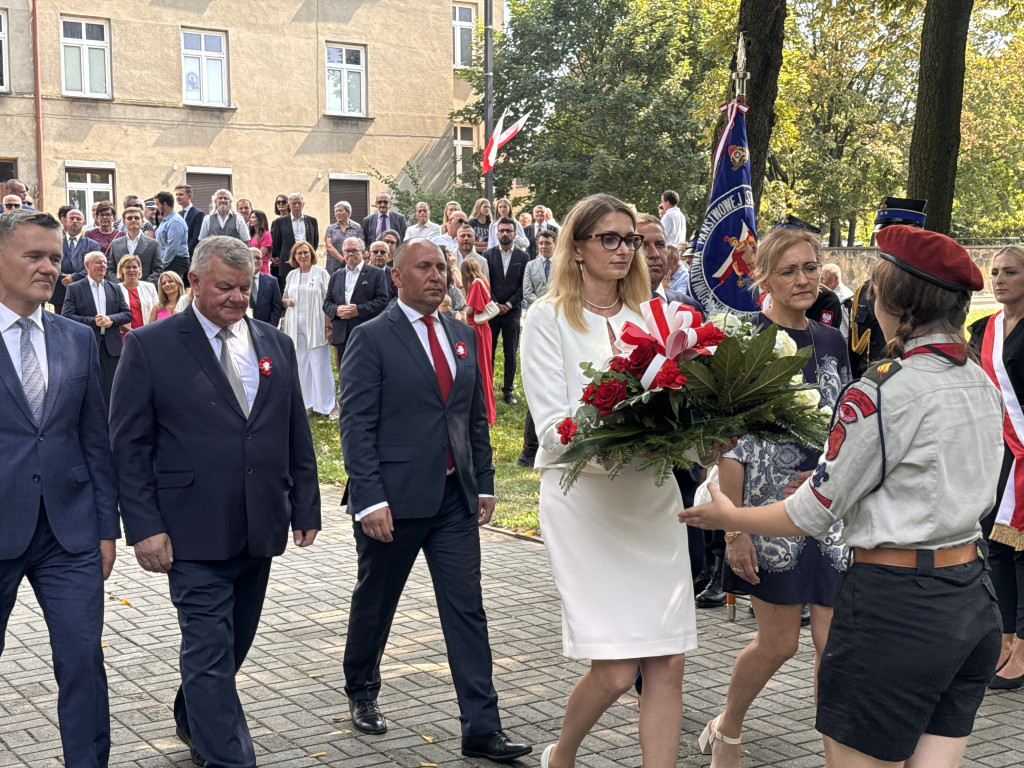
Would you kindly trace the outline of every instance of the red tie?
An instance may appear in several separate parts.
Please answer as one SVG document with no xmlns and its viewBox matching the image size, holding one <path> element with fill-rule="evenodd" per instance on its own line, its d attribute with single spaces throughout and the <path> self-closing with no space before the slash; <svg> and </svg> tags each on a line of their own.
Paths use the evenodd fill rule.
<svg viewBox="0 0 1024 768">
<path fill-rule="evenodd" d="M 421 319 L 427 328 L 428 338 L 434 369 L 443 400 L 446 404 L 453 382 L 453 377 L 447 360 L 443 351 L 434 327 L 434 317 L 424 315 Z M 450 449 L 448 455 L 448 470 L 455 468 Z"/>
</svg>

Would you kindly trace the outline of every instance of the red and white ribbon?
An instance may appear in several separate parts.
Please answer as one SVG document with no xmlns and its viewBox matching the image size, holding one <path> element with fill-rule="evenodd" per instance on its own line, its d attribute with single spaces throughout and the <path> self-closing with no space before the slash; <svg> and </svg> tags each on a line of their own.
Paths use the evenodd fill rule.
<svg viewBox="0 0 1024 768">
<path fill-rule="evenodd" d="M 631 322 L 626 322 L 619 334 L 618 345 L 622 354 L 628 356 L 637 346 L 654 341 L 664 363 L 664 358 L 690 360 L 702 354 L 707 355 L 713 354 L 715 347 L 698 347 L 696 329 L 704 324 L 702 314 L 693 307 L 675 301 L 667 305 L 660 299 L 653 299 L 640 305 L 646 328 L 642 328 Z"/>
</svg>

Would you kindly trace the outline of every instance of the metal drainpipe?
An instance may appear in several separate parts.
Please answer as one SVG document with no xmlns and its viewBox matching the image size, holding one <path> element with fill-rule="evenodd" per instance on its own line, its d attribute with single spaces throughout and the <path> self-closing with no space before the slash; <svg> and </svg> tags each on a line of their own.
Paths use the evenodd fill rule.
<svg viewBox="0 0 1024 768">
<path fill-rule="evenodd" d="M 37 170 L 38 185 L 35 206 L 37 210 L 45 210 L 43 164 L 43 141 L 41 95 L 41 80 L 38 27 L 38 0 L 32 0 L 32 20 L 33 58 L 35 93 L 34 93 Z"/>
</svg>

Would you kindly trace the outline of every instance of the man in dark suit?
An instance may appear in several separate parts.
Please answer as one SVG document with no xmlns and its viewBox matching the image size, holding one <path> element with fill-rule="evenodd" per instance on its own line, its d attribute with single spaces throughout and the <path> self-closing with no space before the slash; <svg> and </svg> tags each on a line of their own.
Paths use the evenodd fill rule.
<svg viewBox="0 0 1024 768">
<path fill-rule="evenodd" d="M 249 303 L 252 318 L 277 327 L 283 311 L 282 297 L 278 281 L 273 277 L 260 271 L 263 258 L 261 249 L 249 247 L 255 261 L 255 269 Z"/>
<path fill-rule="evenodd" d="M 381 193 L 376 196 L 375 204 L 377 212 L 364 218 L 362 222 L 363 237 L 365 246 L 369 248 L 371 243 L 382 238 L 383 233 L 389 229 L 397 232 L 400 241 L 405 238 L 407 227 L 407 222 L 403 214 L 391 210 L 392 204 L 391 196 L 386 193 Z"/>
<path fill-rule="evenodd" d="M 144 570 L 168 574 L 170 597 L 177 610 L 182 635 L 180 659 L 181 684 L 173 706 L 178 737 L 188 745 L 195 764 L 249 768 L 256 765 L 253 745 L 235 686 L 235 676 L 245 659 L 257 630 L 273 557 L 284 552 L 289 524 L 297 547 L 311 545 L 320 526 L 320 500 L 314 449 L 302 398 L 293 343 L 282 333 L 266 324 L 245 319 L 253 273 L 253 258 L 247 245 L 232 237 L 209 237 L 197 246 L 189 274 L 195 299 L 186 311 L 129 333 L 113 391 L 111 439 L 119 477 L 122 515 L 128 540 Z"/>
<path fill-rule="evenodd" d="M 98 353 L 104 402 L 109 407 L 114 377 L 122 349 L 122 339 L 120 327 L 131 323 L 131 312 L 123 293 L 116 284 L 105 279 L 107 260 L 102 252 L 94 251 L 86 255 L 85 262 L 88 278 L 77 282 L 68 287 L 62 311 L 64 317 L 87 326 L 93 330 Z"/>
<path fill-rule="evenodd" d="M 112 241 L 108 249 L 106 278 L 111 281 L 117 281 L 117 268 L 120 261 L 125 255 L 131 253 L 139 259 L 141 266 L 141 279 L 156 285 L 163 270 L 159 246 L 154 238 L 146 237 L 143 233 L 144 218 L 141 208 L 131 207 L 123 210 L 122 219 L 126 234 Z"/>
<path fill-rule="evenodd" d="M 518 402 L 513 393 L 516 368 L 523 295 L 523 283 L 526 265 L 530 259 L 527 253 L 514 247 L 515 221 L 507 216 L 498 221 L 496 231 L 499 246 L 485 251 L 482 255 L 487 262 L 490 279 L 491 297 L 499 306 L 499 315 L 489 321 L 492 333 L 492 360 L 497 347 L 499 333 L 503 339 L 504 364 L 503 399 L 506 404 L 513 405 Z"/>
<path fill-rule="evenodd" d="M 192 204 L 192 187 L 186 183 L 174 187 L 174 197 L 181 210 L 180 214 L 185 221 L 188 229 L 187 242 L 187 247 L 190 258 L 194 251 L 199 241 L 199 233 L 205 217 L 203 212 Z"/>
<path fill-rule="evenodd" d="M 84 214 L 73 206 L 67 205 L 59 208 L 58 215 L 64 231 L 62 258 L 60 272 L 50 300 L 56 314 L 61 313 L 67 286 L 86 277 L 84 258 L 87 253 L 102 250 L 102 246 L 94 240 L 84 236 L 82 232 L 85 222 Z"/>
<path fill-rule="evenodd" d="M 317 218 L 303 214 L 304 198 L 299 192 L 288 195 L 289 213 L 276 219 L 271 226 L 272 245 L 271 258 L 271 274 L 278 278 L 280 290 L 284 291 L 286 277 L 292 267 L 288 264 L 292 247 L 299 241 L 309 242 L 315 252 L 320 244 Z"/>
<path fill-rule="evenodd" d="M 345 260 L 345 267 L 331 275 L 323 308 L 325 315 L 331 319 L 332 330 L 331 337 L 339 370 L 347 341 L 356 327 L 380 314 L 388 303 L 389 297 L 384 271 L 363 261 L 362 239 L 358 237 L 345 238 L 342 247 L 342 254 Z"/>
<path fill-rule="evenodd" d="M 349 482 L 346 489 L 347 509 L 353 516 L 358 559 L 358 579 L 352 597 L 343 667 L 353 724 L 362 733 L 383 734 L 387 726 L 376 701 L 381 684 L 380 663 L 402 589 L 419 552 L 423 551 L 431 573 L 460 711 L 463 755 L 507 762 L 532 751 L 528 745 L 512 743 L 501 730 L 481 588 L 479 526 L 488 523 L 493 512 L 493 464 L 474 331 L 437 313 L 446 293 L 446 263 L 439 246 L 418 238 L 398 247 L 393 271 L 399 299 L 387 312 L 354 329 L 341 365 L 341 442 Z"/>
<path fill-rule="evenodd" d="M 20 210 L 0 216 L 0 358 L 0 447 L 3 456 L 0 552 L 0 652 L 21 579 L 29 578 L 49 630 L 58 694 L 57 710 L 65 765 L 71 768 L 106 768 L 110 746 L 108 698 L 101 643 L 104 605 L 103 580 L 109 576 L 115 557 L 115 541 L 119 536 L 116 481 L 100 387 L 99 366 L 91 333 L 82 326 L 41 309 L 50 296 L 61 269 L 62 251 L 58 222 L 48 214 Z"/>
</svg>

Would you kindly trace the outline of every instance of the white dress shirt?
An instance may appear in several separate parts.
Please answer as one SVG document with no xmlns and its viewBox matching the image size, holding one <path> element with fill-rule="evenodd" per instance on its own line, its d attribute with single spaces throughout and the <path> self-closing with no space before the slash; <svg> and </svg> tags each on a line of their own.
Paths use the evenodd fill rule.
<svg viewBox="0 0 1024 768">
<path fill-rule="evenodd" d="M 427 223 L 421 226 L 417 223 L 407 226 L 407 230 L 405 235 L 404 240 L 408 240 L 416 238 L 424 238 L 431 239 L 441 235 L 441 229 L 439 225 L 428 220 Z"/>
<path fill-rule="evenodd" d="M 502 260 L 503 268 L 503 275 L 507 277 L 507 273 L 511 258 L 513 253 L 513 249 L 507 251 L 503 250 L 500 251 Z"/>
<path fill-rule="evenodd" d="M 667 210 L 661 220 L 665 232 L 667 244 L 678 247 L 686 245 L 686 223 L 685 216 L 677 206 L 673 206 Z"/>
<path fill-rule="evenodd" d="M 140 229 L 138 236 L 134 240 L 125 235 L 126 241 L 127 251 L 129 255 L 134 255 L 140 239 L 143 235 Z"/>
<path fill-rule="evenodd" d="M 98 283 L 89 276 L 87 279 L 94 301 L 96 309 L 96 314 L 105 316 L 107 315 L 106 296 L 105 290 L 102 281 Z M 105 336 L 106 328 L 100 328 L 100 334 Z"/>
<path fill-rule="evenodd" d="M 304 220 L 302 217 L 296 218 L 292 215 L 291 220 L 291 224 L 293 231 L 295 243 L 306 241 L 306 228 Z"/>
<path fill-rule="evenodd" d="M 22 332 L 16 321 L 22 318 L 0 302 L 0 327 L 4 341 L 16 374 L 22 380 L 21 338 Z M 45 334 L 42 319 L 42 309 L 40 305 L 28 317 L 33 323 L 33 327 L 30 332 L 30 339 L 38 361 L 44 381 L 49 387 L 48 372 L 48 365 L 45 341 Z"/>
<path fill-rule="evenodd" d="M 250 411 L 259 387 L 259 369 L 247 322 L 244 318 L 229 326 L 235 336 L 227 342 L 229 354 L 245 390 Z M 194 303 L 192 308 L 210 343 L 213 353 L 219 364 L 222 342 L 217 336 L 221 328 L 203 316 Z"/>
</svg>

